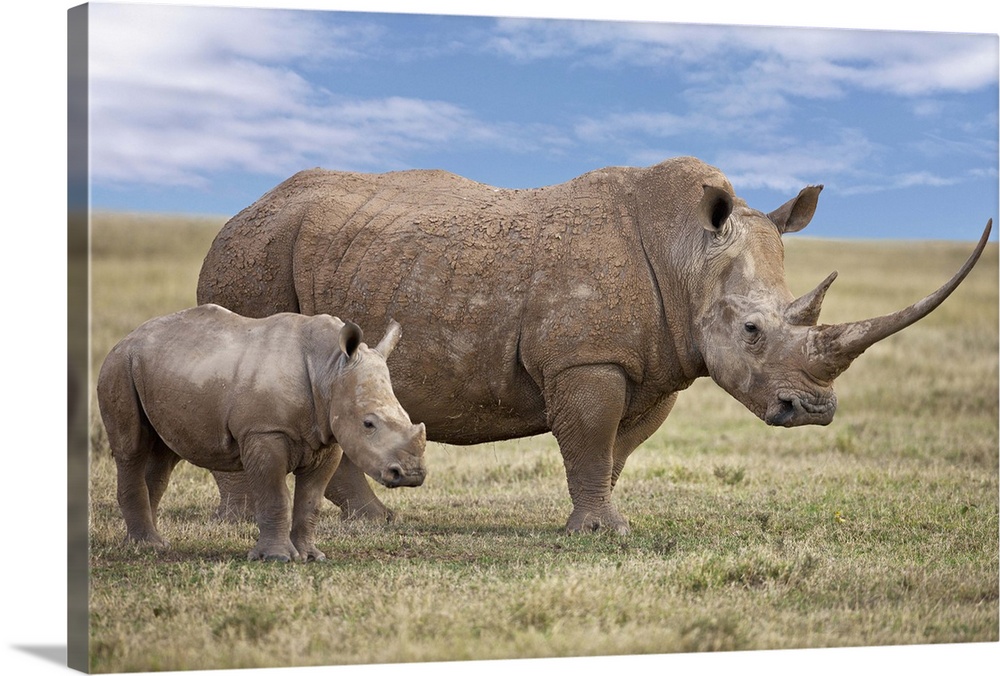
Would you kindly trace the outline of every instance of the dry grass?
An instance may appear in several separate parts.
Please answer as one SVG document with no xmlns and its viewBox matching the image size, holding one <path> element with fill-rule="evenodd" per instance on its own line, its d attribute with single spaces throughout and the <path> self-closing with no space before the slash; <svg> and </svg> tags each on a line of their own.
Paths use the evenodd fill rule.
<svg viewBox="0 0 1000 676">
<path fill-rule="evenodd" d="M 160 525 L 175 547 L 160 557 L 121 543 L 124 530 L 114 497 L 114 471 L 95 410 L 92 414 L 91 669 L 99 672 L 839 646 L 998 641 L 998 328 L 997 247 L 992 244 L 975 272 L 939 312 L 870 350 L 838 381 L 841 409 L 828 428 L 770 430 L 710 382 L 700 381 L 682 395 L 668 422 L 631 458 L 616 492 L 619 508 L 632 520 L 633 534 L 568 537 L 559 531 L 571 509 L 558 450 L 551 435 L 469 448 L 429 445 L 429 479 L 422 488 L 381 493 L 400 518 L 387 528 L 340 523 L 331 505 L 320 526 L 319 541 L 330 560 L 321 564 L 278 566 L 246 562 L 256 529 L 217 523 L 208 518 L 217 495 L 206 471 L 179 466 L 164 502 Z M 199 261 L 221 222 L 100 216 L 93 229 L 93 365 L 96 369 L 112 344 L 144 319 L 192 304 Z M 841 272 L 824 308 L 824 321 L 841 321 L 893 310 L 920 297 L 950 276 L 967 254 L 969 245 L 852 243 L 791 239 L 786 256 L 790 285 L 797 294 L 810 289 L 834 266 Z"/>
</svg>

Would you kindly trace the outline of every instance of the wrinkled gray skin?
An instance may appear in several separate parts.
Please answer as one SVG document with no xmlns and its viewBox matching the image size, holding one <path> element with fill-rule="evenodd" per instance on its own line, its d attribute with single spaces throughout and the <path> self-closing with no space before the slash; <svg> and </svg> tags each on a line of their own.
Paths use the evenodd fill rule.
<svg viewBox="0 0 1000 676">
<path fill-rule="evenodd" d="M 204 305 L 146 322 L 113 347 L 102 366 L 97 385 L 99 404 L 118 474 L 118 499 L 127 527 L 127 539 L 163 549 L 168 546 L 157 530 L 157 507 L 167 487 L 172 470 L 181 459 L 220 472 L 238 472 L 257 499 L 258 542 L 249 555 L 250 560 L 320 560 L 326 557 L 314 545 L 314 527 L 325 490 L 343 454 L 385 486 L 419 486 L 425 478 L 423 459 L 426 437 L 424 425 L 414 425 L 393 394 L 385 360 L 400 337 L 400 325 L 392 323 L 377 348 L 369 349 L 358 326 L 327 315 L 278 314 L 264 319 L 247 319 L 216 305 Z M 286 474 L 295 473 L 294 505 L 290 517 Z"/>
<path fill-rule="evenodd" d="M 392 315 L 407 324 L 409 338 L 389 363 L 397 396 L 414 420 L 426 422 L 429 439 L 452 444 L 471 444 L 552 432 L 561 447 L 573 508 L 566 527 L 571 533 L 605 527 L 625 532 L 628 524 L 612 504 L 612 490 L 629 454 L 663 423 L 680 392 L 701 376 L 709 376 L 769 425 L 829 424 L 837 407 L 832 382 L 869 345 L 926 315 L 949 294 L 973 265 L 986 240 L 956 277 L 929 298 L 894 315 L 845 325 L 817 326 L 820 304 L 833 276 L 803 298 L 794 299 L 784 280 L 782 234 L 803 229 L 812 218 L 821 186 L 808 187 L 769 215 L 746 206 L 720 171 L 694 158 L 676 158 L 648 168 L 605 168 L 558 185 L 534 190 L 501 190 L 440 171 L 412 171 L 375 175 L 312 170 L 296 174 L 229 221 L 220 232 L 205 259 L 198 284 L 198 302 L 213 301 L 254 317 L 287 310 L 311 314 L 335 308 L 375 327 Z M 349 517 L 392 518 L 357 468 L 343 461 L 325 494 Z M 237 504 L 245 491 L 236 475 L 218 477 L 224 504 Z"/>
</svg>

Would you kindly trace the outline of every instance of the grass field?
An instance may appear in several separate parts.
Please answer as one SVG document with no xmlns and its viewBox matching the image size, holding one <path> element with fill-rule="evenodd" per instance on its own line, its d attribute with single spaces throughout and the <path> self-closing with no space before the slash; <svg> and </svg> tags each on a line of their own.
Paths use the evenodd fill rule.
<svg viewBox="0 0 1000 676">
<path fill-rule="evenodd" d="M 992 244 L 963 286 L 932 316 L 866 352 L 838 381 L 840 408 L 831 426 L 785 430 L 768 428 L 706 378 L 682 394 L 669 420 L 631 458 L 615 492 L 619 509 L 632 521 L 631 535 L 566 536 L 561 530 L 571 507 L 557 445 L 550 435 L 467 448 L 428 444 L 429 478 L 423 487 L 379 493 L 399 517 L 387 527 L 342 523 L 328 504 L 317 537 L 328 562 L 272 566 L 245 560 L 257 529 L 211 521 L 217 493 L 208 472 L 182 463 L 161 506 L 161 530 L 174 547 L 161 556 L 123 544 L 124 526 L 115 499 L 114 469 L 91 391 L 91 669 L 96 672 L 140 671 L 556 656 L 998 641 L 998 246 Z M 97 214 L 92 227 L 92 373 L 113 344 L 145 319 L 191 305 L 200 262 L 222 220 Z M 845 321 L 892 311 L 918 299 L 950 277 L 971 250 L 971 244 L 841 242 L 791 237 L 785 247 L 791 291 L 803 294 L 835 268 L 841 272 L 824 305 L 824 322 Z"/>
</svg>

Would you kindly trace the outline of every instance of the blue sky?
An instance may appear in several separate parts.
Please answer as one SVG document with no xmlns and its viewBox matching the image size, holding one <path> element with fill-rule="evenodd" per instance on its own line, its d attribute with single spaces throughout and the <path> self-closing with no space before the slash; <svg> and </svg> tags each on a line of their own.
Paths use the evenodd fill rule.
<svg viewBox="0 0 1000 676">
<path fill-rule="evenodd" d="M 295 171 L 313 166 L 374 172 L 414 168 L 441 168 L 502 188 L 540 187 L 608 165 L 646 166 L 676 155 L 695 155 L 722 169 L 749 204 L 768 212 L 811 183 L 826 185 L 818 213 L 806 235 L 829 237 L 975 239 L 998 208 L 998 35 L 692 24 L 653 21 L 541 19 L 92 3 L 90 56 L 91 191 L 93 208 L 234 214 Z"/>
</svg>

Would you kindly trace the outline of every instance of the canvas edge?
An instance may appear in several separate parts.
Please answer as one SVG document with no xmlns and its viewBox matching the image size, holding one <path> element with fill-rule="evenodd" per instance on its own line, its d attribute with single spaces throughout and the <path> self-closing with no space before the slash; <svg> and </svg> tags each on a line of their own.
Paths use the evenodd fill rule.
<svg viewBox="0 0 1000 676">
<path fill-rule="evenodd" d="M 68 362 L 67 519 L 67 667 L 84 672 L 89 672 L 89 452 L 88 448 L 89 396 L 89 287 L 90 271 L 89 248 L 89 159 L 87 87 L 88 79 L 89 7 L 85 3 L 67 10 L 67 206 L 67 333 Z"/>
</svg>

